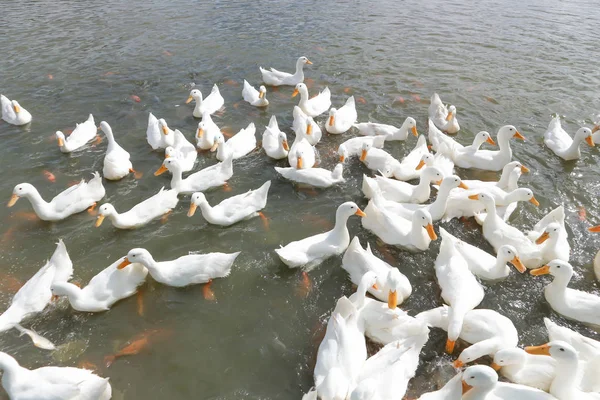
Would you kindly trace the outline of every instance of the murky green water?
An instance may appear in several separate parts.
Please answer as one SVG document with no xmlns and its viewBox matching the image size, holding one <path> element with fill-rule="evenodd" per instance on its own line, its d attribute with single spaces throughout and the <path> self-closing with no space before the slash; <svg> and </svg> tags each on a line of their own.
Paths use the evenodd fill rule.
<svg viewBox="0 0 600 400">
<path fill-rule="evenodd" d="M 522 205 L 510 222 L 526 229 L 558 204 L 565 204 L 576 275 L 571 286 L 600 293 L 590 265 L 599 241 L 585 229 L 600 222 L 599 149 L 584 148 L 581 161 L 564 163 L 543 146 L 543 133 L 552 113 L 560 112 L 570 133 L 600 110 L 600 70 L 596 67 L 598 10 L 593 1 L 548 1 L 533 5 L 519 1 L 341 2 L 288 1 L 270 2 L 119 1 L 85 2 L 43 0 L 35 2 L 10 2 L 2 7 L 0 47 L 0 92 L 17 100 L 35 116 L 31 127 L 24 129 L 0 123 L 2 174 L 0 193 L 7 201 L 15 184 L 30 181 L 48 200 L 70 183 L 101 169 L 106 143 L 69 155 L 60 154 L 53 135 L 57 129 L 69 129 L 91 114 L 110 123 L 120 144 L 130 152 L 135 168 L 145 173 L 143 178 L 106 183 L 107 200 L 123 211 L 169 184 L 169 176 L 153 177 L 162 160 L 160 154 L 151 152 L 144 138 L 149 110 L 191 138 L 196 125 L 190 106 L 183 105 L 193 81 L 205 93 L 217 82 L 226 101 L 225 115 L 214 120 L 227 131 L 236 132 L 254 120 L 261 135 L 270 116 L 276 113 L 281 128 L 291 136 L 292 108 L 291 87 L 267 93 L 272 104 L 263 112 L 242 102 L 240 84 L 244 78 L 256 86 L 260 82 L 259 65 L 291 70 L 298 55 L 307 55 L 315 64 L 305 71 L 312 91 L 329 85 L 334 105 L 341 105 L 350 92 L 357 97 L 359 121 L 369 120 L 400 125 L 407 115 L 417 118 L 419 131 L 425 133 L 428 99 L 434 90 L 457 107 L 462 128 L 457 140 L 470 143 L 475 132 L 513 123 L 528 139 L 513 146 L 515 157 L 533 170 L 519 182 L 533 189 L 542 206 Z M 171 259 L 191 251 L 242 251 L 230 277 L 213 282 L 217 303 L 204 300 L 201 286 L 175 290 L 149 281 L 144 287 L 145 315 L 138 316 L 136 298 L 124 300 L 107 313 L 93 315 L 75 312 L 62 301 L 26 324 L 58 344 L 73 342 L 66 356 L 43 352 L 13 332 L 0 334 L 0 349 L 14 355 L 24 366 L 97 364 L 101 375 L 110 377 L 117 398 L 296 399 L 312 385 L 312 369 L 323 325 L 337 298 L 354 290 L 340 267 L 341 259 L 330 260 L 312 272 L 313 290 L 305 299 L 298 295 L 300 276 L 280 263 L 272 250 L 280 245 L 330 228 L 337 205 L 350 199 L 364 206 L 358 183 L 366 169 L 356 161 L 348 165 L 345 184 L 325 191 L 301 192 L 275 174 L 274 164 L 260 151 L 234 162 L 233 192 L 209 191 L 211 204 L 273 180 L 266 212 L 271 221 L 268 233 L 259 218 L 227 228 L 210 226 L 199 217 L 188 219 L 189 196 L 184 196 L 167 224 L 157 222 L 132 232 L 114 230 L 109 223 L 94 229 L 92 216 L 82 213 L 57 224 L 32 221 L 21 214 L 32 210 L 24 199 L 11 209 L 0 208 L 0 269 L 4 281 L 28 279 L 50 256 L 59 237 L 64 239 L 75 266 L 75 279 L 83 283 L 132 248 L 145 246 L 158 260 Z M 523 345 L 538 344 L 546 339 L 541 317 L 547 316 L 598 339 L 599 335 L 583 326 L 565 321 L 550 310 L 541 293 L 547 279 L 512 275 L 506 281 L 487 286 L 482 307 L 493 308 L 514 319 Z M 414 313 L 442 304 L 432 265 L 439 246 L 437 242 L 427 252 L 414 255 L 388 246 L 376 246 L 376 253 L 392 259 L 413 283 L 413 294 L 402 308 Z M 450 357 L 443 354 L 444 334 L 434 330 L 422 356 L 421 366 L 409 392 L 412 396 L 433 388 L 440 365 L 449 368 Z M 172 332 L 137 355 L 117 361 L 107 370 L 101 360 L 134 336 L 149 328 Z M 444 225 L 450 232 L 490 250 L 474 224 L 455 221 Z M 340 137 L 326 136 L 319 146 L 325 168 L 334 166 L 336 146 L 351 134 Z M 362 230 L 356 217 L 349 220 L 350 232 L 375 246 L 376 237 Z M 386 143 L 386 149 L 399 158 L 415 145 L 412 136 L 407 143 Z M 463 178 L 492 178 L 494 174 L 458 171 Z M 215 163 L 214 155 L 200 155 L 198 168 Z M 8 306 L 12 290 L 4 288 L 0 302 Z M 57 176 L 54 184 L 44 179 L 44 169 Z M 587 209 L 587 221 L 580 221 L 579 207 Z"/>
</svg>

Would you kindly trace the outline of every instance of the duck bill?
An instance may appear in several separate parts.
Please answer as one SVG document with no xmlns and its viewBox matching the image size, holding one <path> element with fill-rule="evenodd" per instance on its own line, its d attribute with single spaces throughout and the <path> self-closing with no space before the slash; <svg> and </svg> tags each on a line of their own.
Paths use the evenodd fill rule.
<svg viewBox="0 0 600 400">
<path fill-rule="evenodd" d="M 165 166 L 164 164 L 153 174 L 156 176 L 158 176 L 162 174 L 168 170 Z"/>
<path fill-rule="evenodd" d="M 539 207 L 539 203 L 535 197 L 533 197 L 528 201 L 533 204 L 537 207 Z"/>
<path fill-rule="evenodd" d="M 534 355 L 543 355 L 550 356 L 550 348 L 551 347 L 546 344 L 538 346 L 526 346 L 524 350 L 528 353 Z"/>
<path fill-rule="evenodd" d="M 528 168 L 523 165 L 521 165 L 521 172 L 524 173 L 528 173 L 530 171 L 529 168 Z"/>
<path fill-rule="evenodd" d="M 398 301 L 398 295 L 397 291 L 394 291 L 390 290 L 388 294 L 388 308 L 391 309 L 395 309 L 397 305 Z"/>
<path fill-rule="evenodd" d="M 450 121 L 452 118 L 453 117 L 453 113 L 452 112 L 448 112 L 446 119 L 446 121 Z"/>
<path fill-rule="evenodd" d="M 193 99 L 193 97 L 191 96 L 189 96 L 185 103 L 187 104 L 191 102 Z"/>
<path fill-rule="evenodd" d="M 452 365 L 456 368 L 459 369 L 457 368 L 461 368 L 465 365 L 464 364 L 460 359 L 456 359 L 453 363 Z"/>
<path fill-rule="evenodd" d="M 64 145 L 64 140 L 61 138 L 57 138 L 58 144 L 59 147 L 63 147 Z"/>
<path fill-rule="evenodd" d="M 288 140 L 286 140 L 282 142 L 282 146 L 284 150 L 289 151 L 289 145 L 287 141 Z"/>
<path fill-rule="evenodd" d="M 494 140 L 490 137 L 488 137 L 486 141 L 488 143 L 491 145 L 495 146 L 496 144 Z"/>
<path fill-rule="evenodd" d="M 339 158 L 339 162 L 344 163 L 345 161 L 345 157 L 344 155 L 340 155 Z"/>
<path fill-rule="evenodd" d="M 105 217 L 104 215 L 98 215 L 98 216 L 95 223 L 95 227 L 100 227 L 102 224 Z"/>
<path fill-rule="evenodd" d="M 379 285 L 378 287 L 377 283 L 376 283 L 372 285 L 372 289 L 377 290 L 379 290 Z"/>
<path fill-rule="evenodd" d="M 296 94 L 297 96 L 299 92 L 298 89 L 295 89 L 292 94 L 292 98 L 296 96 Z"/>
<path fill-rule="evenodd" d="M 118 270 L 122 269 L 131 264 L 131 262 L 125 256 L 125 258 L 117 267 Z"/>
<path fill-rule="evenodd" d="M 447 339 L 446 345 L 445 349 L 448 354 L 452 354 L 454 350 L 456 342 L 449 339 Z"/>
<path fill-rule="evenodd" d="M 213 145 L 210 149 L 210 152 L 215 152 L 217 149 L 219 145 L 219 143 L 215 140 L 214 144 Z"/>
<path fill-rule="evenodd" d="M 524 273 L 526 270 L 526 268 L 521 261 L 519 257 L 516 256 L 510 261 L 513 265 L 520 273 Z"/>
<path fill-rule="evenodd" d="M 424 161 L 422 160 L 421 160 L 415 169 L 415 170 L 419 170 L 423 168 L 426 165 Z"/>
<path fill-rule="evenodd" d="M 168 135 L 169 132 L 167 127 L 165 126 L 163 126 L 162 129 L 164 135 Z"/>
<path fill-rule="evenodd" d="M 13 194 L 10 199 L 7 205 L 9 207 L 10 207 L 14 206 L 19 199 L 19 196 L 15 194 Z"/>
<path fill-rule="evenodd" d="M 261 91 L 260 93 L 259 91 L 259 99 L 263 99 L 265 95 L 265 92 Z"/>
<path fill-rule="evenodd" d="M 515 138 L 525 141 L 525 138 L 521 133 L 517 131 L 513 136 Z"/>
<path fill-rule="evenodd" d="M 314 64 L 309 60 L 307 58 L 306 64 L 310 65 Z"/>
<path fill-rule="evenodd" d="M 503 367 L 495 363 L 493 363 L 489 366 L 492 368 L 496 371 L 498 371 Z"/>
<path fill-rule="evenodd" d="M 470 188 L 467 185 L 462 182 L 461 182 L 458 187 L 463 189 L 467 190 Z"/>
<path fill-rule="evenodd" d="M 298 157 L 297 160 L 297 169 L 302 169 L 303 166 L 303 162 L 302 157 Z"/>
<path fill-rule="evenodd" d="M 531 275 L 536 276 L 545 275 L 550 274 L 550 267 L 547 265 L 543 266 L 543 267 L 531 270 L 530 273 Z"/>
<path fill-rule="evenodd" d="M 415 127 L 414 125 L 411 129 L 412 134 L 416 137 L 418 136 L 418 133 L 416 125 Z"/>
<path fill-rule="evenodd" d="M 18 105 L 14 105 L 13 107 L 15 112 L 18 113 L 22 110 L 21 109 Z"/>
<path fill-rule="evenodd" d="M 477 194 L 473 194 L 475 195 L 469 195 L 468 198 L 472 200 L 479 200 L 479 195 Z"/>
<path fill-rule="evenodd" d="M 539 245 L 545 242 L 549 237 L 549 236 L 548 232 L 544 232 L 543 234 L 539 236 L 535 242 L 535 243 Z"/>
<path fill-rule="evenodd" d="M 600 231 L 600 225 L 596 226 L 588 228 L 589 231 L 592 232 L 599 233 Z"/>
<path fill-rule="evenodd" d="M 188 211 L 187 215 L 188 217 L 192 217 L 195 213 L 197 208 L 197 206 L 196 204 L 192 202 L 190 205 L 189 211 Z"/>
<path fill-rule="evenodd" d="M 472 386 L 468 385 L 463 379 L 462 382 L 462 392 L 463 396 L 465 394 L 472 389 Z"/>
<path fill-rule="evenodd" d="M 426 227 L 426 229 L 430 239 L 432 240 L 436 240 L 437 238 L 437 236 L 434 230 L 434 228 L 432 224 L 428 224 Z"/>
<path fill-rule="evenodd" d="M 312 124 L 309 123 L 307 126 L 306 133 L 307 135 L 311 135 L 312 133 Z"/>
<path fill-rule="evenodd" d="M 440 180 L 434 182 L 437 186 L 438 184 L 438 186 L 442 184 L 443 180 L 441 178 Z"/>
<path fill-rule="evenodd" d="M 360 161 L 365 161 L 367 157 L 367 152 L 368 154 L 367 150 L 362 150 L 361 153 Z"/>
<path fill-rule="evenodd" d="M 333 126 L 334 124 L 335 117 L 334 116 L 330 116 L 329 119 L 329 126 Z"/>
<path fill-rule="evenodd" d="M 366 213 L 365 213 L 360 209 L 358 209 L 355 213 L 355 215 L 362 217 L 366 217 L 367 216 Z"/>
<path fill-rule="evenodd" d="M 202 138 L 202 137 L 204 133 L 204 132 L 203 128 L 198 128 L 197 133 L 197 138 Z"/>
<path fill-rule="evenodd" d="M 595 147 L 595 144 L 593 140 L 592 136 L 588 136 L 585 140 L 588 145 L 592 147 Z"/>
</svg>

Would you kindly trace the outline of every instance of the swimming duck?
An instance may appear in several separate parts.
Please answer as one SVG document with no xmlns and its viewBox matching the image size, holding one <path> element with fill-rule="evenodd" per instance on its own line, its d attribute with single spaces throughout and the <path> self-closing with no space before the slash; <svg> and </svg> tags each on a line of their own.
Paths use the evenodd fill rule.
<svg viewBox="0 0 600 400">
<path fill-rule="evenodd" d="M 103 121 L 100 124 L 101 129 L 107 137 L 108 143 L 103 165 L 103 174 L 105 179 L 112 180 L 119 180 L 133 172 L 136 178 L 141 178 L 141 173 L 135 171 L 130 160 L 130 154 L 119 145 L 114 138 L 112 130 L 110 126 L 107 122 Z"/>
<path fill-rule="evenodd" d="M 350 96 L 344 105 L 339 109 L 332 107 L 329 111 L 329 116 L 325 127 L 327 131 L 332 134 L 341 134 L 349 130 L 356 121 L 357 119 L 357 115 L 354 96 Z"/>
<path fill-rule="evenodd" d="M 314 167 L 316 163 L 316 149 L 308 141 L 305 136 L 301 134 L 297 134 L 288 154 L 288 162 L 292 168 L 301 169 L 310 169 Z"/>
<path fill-rule="evenodd" d="M 278 160 L 286 158 L 288 154 L 289 150 L 286 134 L 280 130 L 275 115 L 273 115 L 270 120 L 262 136 L 262 146 L 268 157 Z"/>
<path fill-rule="evenodd" d="M 274 167 L 276 171 L 286 179 L 299 183 L 321 188 L 326 188 L 345 181 L 343 174 L 343 164 L 338 163 L 332 171 L 321 168 L 315 168 L 297 169 L 293 167 L 282 168 L 280 167 Z M 297 159 L 302 159 L 302 153 L 297 154 Z"/>
<path fill-rule="evenodd" d="M 508 163 L 512 161 L 512 150 L 510 146 L 510 139 L 514 137 L 522 140 L 526 139 L 517 130 L 513 125 L 507 125 L 500 128 L 497 135 L 497 141 L 499 150 L 495 151 L 489 150 L 478 150 L 472 153 L 463 154 L 459 156 L 451 157 L 455 164 L 462 168 L 475 168 L 492 171 L 500 171 Z"/>
<path fill-rule="evenodd" d="M 6 97 L 4 95 L 0 95 L 0 100 L 2 111 L 2 119 L 8 123 L 14 125 L 18 126 L 25 125 L 31 122 L 32 118 L 31 114 L 25 109 L 15 100 L 10 100 Z"/>
<path fill-rule="evenodd" d="M 342 261 L 342 268 L 346 270 L 349 274 L 350 279 L 354 284 L 359 285 L 364 275 L 370 271 L 375 273 L 377 290 L 371 285 L 367 287 L 368 292 L 382 302 L 387 302 L 389 308 L 394 308 L 402 303 L 409 297 L 412 292 L 412 287 L 407 277 L 400 272 L 397 268 L 393 267 L 384 261 L 376 257 L 368 244 L 366 249 L 362 248 L 358 237 L 354 237 L 344 254 Z"/>
<path fill-rule="evenodd" d="M 315 97 L 309 98 L 308 89 L 304 83 L 298 83 L 291 97 L 295 97 L 299 92 L 301 97 L 300 99 L 299 106 L 305 114 L 311 117 L 315 117 L 321 115 L 329 109 L 331 105 L 331 99 L 330 101 L 331 94 L 329 88 L 327 87 Z"/>
<path fill-rule="evenodd" d="M 275 250 L 280 259 L 290 268 L 304 267 L 306 270 L 310 270 L 328 258 L 343 253 L 349 245 L 350 241 L 349 233 L 346 224 L 349 217 L 355 215 L 363 217 L 367 215 L 353 202 L 345 202 L 338 207 L 336 213 L 336 220 L 334 228 L 327 232 L 308 237 L 298 241 L 294 241 L 281 248 Z"/>
<path fill-rule="evenodd" d="M 95 223 L 96 228 L 100 226 L 106 217 L 110 219 L 114 227 L 121 229 L 135 229 L 145 225 L 155 219 L 169 214 L 178 202 L 178 192 L 175 190 L 164 190 L 164 186 L 158 193 L 139 203 L 126 212 L 122 213 L 118 213 L 112 204 L 106 203 L 99 207 L 99 214 Z"/>
<path fill-rule="evenodd" d="M 254 106 L 259 107 L 264 107 L 268 106 L 269 102 L 266 98 L 266 87 L 262 85 L 259 87 L 258 91 L 245 80 L 244 79 L 244 83 L 242 92 L 242 96 L 245 101 Z"/>
<path fill-rule="evenodd" d="M 122 263 L 124 259 L 120 258 L 109 266 L 93 277 L 85 287 L 81 288 L 69 282 L 65 282 L 53 283 L 51 289 L 53 294 L 57 296 L 67 296 L 71 305 L 75 310 L 85 312 L 102 312 L 108 310 L 118 301 L 131 296 L 137 292 L 139 286 L 143 284 L 149 271 L 143 265 L 137 264 L 133 266 L 126 271 L 118 271 L 117 267 Z"/>
<path fill-rule="evenodd" d="M 596 295 L 578 290 L 567 288 L 573 274 L 573 267 L 567 262 L 558 259 L 550 262 L 543 267 L 531 270 L 530 273 L 535 276 L 550 274 L 554 277 L 553 281 L 545 287 L 544 293 L 547 301 L 554 310 L 567 318 L 579 321 L 588 324 L 596 326 L 600 326 L 600 313 L 597 312 L 600 308 L 600 297 Z"/>
<path fill-rule="evenodd" d="M 429 117 L 439 129 L 450 134 L 455 134 L 461 129 L 456 118 L 456 108 L 452 105 L 447 108 L 442 102 L 438 94 L 434 93 L 431 98 L 429 109 Z"/>
<path fill-rule="evenodd" d="M 163 149 L 169 146 L 173 146 L 174 142 L 174 132 L 168 128 L 167 122 L 163 119 L 158 119 L 151 113 L 149 113 L 147 132 L 146 133 L 148 142 L 153 149 L 154 150 Z"/>
<path fill-rule="evenodd" d="M 358 129 L 359 133 L 366 136 L 384 136 L 386 141 L 403 141 L 407 139 L 409 132 L 418 138 L 418 133 L 415 119 L 411 117 L 407 117 L 400 128 L 390 125 L 370 122 L 353 124 L 354 127 Z"/>
<path fill-rule="evenodd" d="M 202 121 L 198 122 L 198 127 L 196 131 L 196 146 L 201 149 L 206 150 L 212 149 L 215 144 L 215 139 L 216 135 L 220 133 L 220 129 L 213 121 L 210 114 L 206 111 L 202 116 Z"/>
<path fill-rule="evenodd" d="M 595 125 L 592 129 L 592 139 L 594 142 L 595 143 L 600 143 L 600 125 Z"/>
<path fill-rule="evenodd" d="M 195 107 L 193 111 L 193 116 L 197 118 L 201 118 L 205 112 L 209 114 L 213 114 L 217 111 L 222 108 L 224 104 L 224 100 L 219 90 L 218 86 L 214 84 L 210 93 L 204 100 L 203 95 L 199 89 L 194 89 L 190 91 L 190 95 L 186 101 L 186 105 L 187 104 L 194 100 L 195 102 Z"/>
<path fill-rule="evenodd" d="M 256 148 L 256 139 L 255 135 L 256 129 L 254 123 L 250 123 L 246 128 L 242 129 L 235 135 L 226 142 L 222 134 L 218 133 L 215 138 L 215 144 L 217 147 L 217 154 L 216 156 L 219 161 L 224 161 L 230 153 L 234 160 L 245 156 Z"/>
<path fill-rule="evenodd" d="M 429 199 L 431 192 L 431 183 L 433 182 L 441 184 L 443 177 L 442 171 L 435 167 L 426 167 L 420 176 L 418 185 L 414 185 L 401 181 L 388 178 L 378 175 L 374 178 L 369 178 L 365 176 L 363 180 L 362 190 L 366 198 L 371 198 L 372 194 L 370 190 L 370 186 L 375 185 L 379 188 L 384 199 L 397 202 L 415 203 L 417 204 L 425 202 Z"/>
<path fill-rule="evenodd" d="M 471 189 L 485 189 L 491 187 L 496 187 L 505 191 L 508 192 L 512 191 L 518 188 L 517 184 L 518 180 L 522 173 L 528 173 L 529 169 L 523 165 L 518 161 L 512 161 L 505 165 L 498 181 L 465 180 L 462 181 Z"/>
<path fill-rule="evenodd" d="M 527 235 L 530 240 L 540 246 L 542 260 L 543 264 L 556 259 L 569 262 L 570 246 L 568 240 L 568 234 L 565 225 L 565 214 L 563 206 L 559 206 L 542 218 Z"/>
<path fill-rule="evenodd" d="M 240 252 L 228 253 L 189 254 L 170 261 L 163 261 L 159 262 L 155 261 L 150 252 L 145 249 L 140 248 L 136 248 L 129 251 L 127 255 L 124 259 L 117 267 L 121 271 L 132 264 L 140 264 L 147 268 L 153 279 L 160 283 L 170 286 L 177 287 L 181 287 L 209 282 L 213 279 L 227 277 L 230 273 L 233 264 Z"/>
<path fill-rule="evenodd" d="M 195 146 L 187 140 L 183 134 L 178 130 L 176 129 L 174 133 L 175 137 L 174 145 L 170 146 L 165 149 L 165 158 L 175 158 L 178 160 L 183 172 L 187 172 L 192 170 L 196 161 L 198 153 Z"/>
<path fill-rule="evenodd" d="M 556 363 L 552 358 L 538 355 L 533 355 L 520 348 L 519 347 L 501 349 L 494 355 L 492 367 L 512 382 L 536 388 L 548 392 L 552 382 L 556 375 Z"/>
<path fill-rule="evenodd" d="M 188 216 L 189 217 L 193 216 L 197 207 L 200 207 L 202 215 L 209 223 L 224 226 L 229 226 L 240 221 L 250 219 L 259 215 L 260 211 L 266 206 L 268 193 L 269 189 L 271 185 L 271 181 L 266 181 L 260 188 L 241 194 L 227 198 L 215 206 L 210 206 L 205 196 L 202 192 L 197 192 L 192 195 Z"/>
<path fill-rule="evenodd" d="M 399 180 L 405 181 L 418 178 L 422 173 L 421 169 L 417 168 L 423 156 L 429 153 L 427 146 L 425 137 L 421 134 L 414 149 L 400 162 L 382 149 L 377 149 L 370 146 L 369 143 L 363 143 L 360 159 L 369 169 L 382 172 L 385 177 L 393 177 Z"/>
<path fill-rule="evenodd" d="M 337 153 L 339 157 L 340 162 L 345 162 L 349 157 L 354 156 L 360 156 L 362 151 L 363 146 L 366 142 L 370 147 L 381 149 L 384 147 L 385 140 L 385 136 L 371 136 L 369 137 L 357 137 L 347 140 L 339 145 Z"/>
<path fill-rule="evenodd" d="M 600 281 L 600 252 L 599 250 L 593 261 L 593 265 L 595 274 L 598 281 Z M 588 228 L 590 232 L 600 232 L 600 225 L 597 226 Z"/>
<path fill-rule="evenodd" d="M 109 400 L 112 395 L 112 390 L 107 378 L 101 378 L 89 370 L 71 367 L 43 367 L 32 370 L 21 367 L 13 357 L 0 351 L 0 368 L 3 372 L 2 384 L 10 399 L 33 399 L 46 400 L 59 399 L 82 400 Z"/>
<path fill-rule="evenodd" d="M 79 149 L 86 145 L 89 142 L 93 140 L 97 137 L 97 128 L 92 114 L 89 114 L 88 119 L 84 122 L 76 125 L 75 129 L 74 129 L 67 139 L 61 131 L 57 131 L 55 135 L 56 135 L 60 151 L 64 153 L 69 153 Z"/>
<path fill-rule="evenodd" d="M 93 209 L 98 201 L 99 201 L 105 196 L 105 189 L 103 185 L 101 176 L 97 172 L 93 172 L 93 177 L 89 182 L 85 182 L 83 179 L 77 184 L 68 188 L 54 197 L 50 202 L 44 201 L 36 188 L 32 185 L 28 183 L 21 183 L 14 188 L 8 207 L 12 207 L 17 202 L 19 198 L 23 197 L 29 200 L 37 216 L 44 221 L 60 221 L 72 215 L 83 211 L 89 208 Z"/>
<path fill-rule="evenodd" d="M 567 132 L 561 127 L 560 117 L 557 116 L 552 119 L 544 136 L 544 143 L 558 156 L 567 161 L 579 159 L 581 155 L 579 146 L 584 140 L 589 146 L 594 147 L 595 145 L 592 132 L 589 128 L 583 127 L 576 132 L 574 138 L 571 138 Z"/>
<path fill-rule="evenodd" d="M 182 177 L 182 169 L 177 160 L 173 158 L 168 158 L 164 160 L 162 166 L 154 173 L 156 177 L 167 171 L 172 172 L 171 189 L 175 189 L 180 194 L 191 194 L 198 191 L 204 191 L 211 188 L 224 185 L 233 175 L 232 158 L 231 154 L 226 160 L 201 170 L 190 175 L 184 179 Z"/>
<path fill-rule="evenodd" d="M 439 390 L 422 394 L 417 400 L 461 400 L 462 396 L 462 372 L 460 372 L 451 379 Z"/>
<path fill-rule="evenodd" d="M 437 280 L 442 290 L 441 295 L 443 300 L 450 306 L 449 313 L 448 338 L 446 345 L 446 350 L 450 355 L 453 352 L 456 341 L 460 334 L 464 322 L 465 314 L 480 304 L 484 296 L 484 291 L 482 287 L 470 271 L 467 263 L 460 253 L 456 249 L 451 238 L 445 229 L 440 228 L 440 233 L 442 240 L 439 253 L 434 264 Z"/>
<path fill-rule="evenodd" d="M 296 135 L 303 134 L 311 145 L 315 146 L 321 140 L 322 136 L 322 131 L 318 124 L 314 120 L 313 118 L 305 114 L 299 106 L 294 106 L 293 113 L 293 123 L 292 128 Z"/>
<path fill-rule="evenodd" d="M 454 163 L 447 157 L 441 153 L 432 154 L 427 152 L 422 155 L 420 160 L 416 168 L 419 173 L 424 166 L 431 167 L 435 167 L 439 169 L 442 173 L 443 177 L 454 175 Z M 406 158 L 402 161 L 404 164 Z M 412 159 L 411 163 L 415 161 Z"/>
<path fill-rule="evenodd" d="M 300 83 L 303 82 L 304 78 L 303 68 L 306 63 L 310 65 L 313 63 L 306 57 L 302 56 L 297 59 L 296 66 L 296 70 L 294 74 L 279 71 L 271 67 L 269 71 L 260 67 L 259 67 L 263 80 L 267 85 L 274 86 L 279 86 L 284 85 L 295 86 Z"/>
</svg>

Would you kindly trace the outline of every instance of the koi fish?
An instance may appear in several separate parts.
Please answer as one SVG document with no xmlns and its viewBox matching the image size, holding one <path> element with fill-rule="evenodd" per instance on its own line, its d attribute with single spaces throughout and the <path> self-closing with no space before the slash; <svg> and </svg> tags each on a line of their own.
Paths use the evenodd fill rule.
<svg viewBox="0 0 600 400">
<path fill-rule="evenodd" d="M 106 356 L 104 359 L 105 364 L 107 368 L 113 364 L 116 359 L 124 356 L 135 355 L 139 353 L 153 343 L 164 340 L 172 335 L 172 330 L 158 329 L 151 329 L 135 336 L 120 350 L 114 354 Z"/>
<path fill-rule="evenodd" d="M 55 350 L 56 348 L 54 344 L 47 339 L 36 333 L 35 331 L 27 329 L 17 324 L 15 327 L 21 334 L 18 336 L 28 335 L 31 339 L 34 345 L 39 348 L 47 350 Z"/>
<path fill-rule="evenodd" d="M 54 183 L 56 180 L 56 178 L 54 174 L 47 170 L 44 170 L 43 173 L 44 177 L 50 182 Z"/>
<path fill-rule="evenodd" d="M 131 95 L 130 98 L 134 101 L 138 103 L 142 101 L 141 100 L 139 96 L 135 95 Z"/>
</svg>

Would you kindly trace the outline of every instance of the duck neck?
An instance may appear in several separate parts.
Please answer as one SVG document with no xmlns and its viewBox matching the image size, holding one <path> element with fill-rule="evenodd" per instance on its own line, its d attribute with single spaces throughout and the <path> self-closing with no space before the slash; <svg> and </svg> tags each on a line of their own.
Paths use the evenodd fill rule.
<svg viewBox="0 0 600 400">
<path fill-rule="evenodd" d="M 496 185 L 497 186 L 502 189 L 506 188 L 509 184 L 509 178 L 511 174 L 511 171 L 503 170 L 499 179 Z"/>
<path fill-rule="evenodd" d="M 104 132 L 108 142 L 107 149 L 107 151 L 111 151 L 114 147 L 115 145 L 115 141 L 112 129 L 111 130 L 110 128 L 105 131 Z"/>
<path fill-rule="evenodd" d="M 366 301 L 366 297 L 368 289 L 368 287 L 366 283 L 362 280 L 361 281 L 356 291 L 356 298 L 354 304 L 357 310 L 359 310 L 364 307 Z"/>
<path fill-rule="evenodd" d="M 79 301 L 82 289 L 71 283 L 67 282 L 61 282 L 60 288 L 68 298 L 71 303 L 76 303 Z"/>
<path fill-rule="evenodd" d="M 413 218 L 411 226 L 411 231 L 410 236 L 412 240 L 412 243 L 415 247 L 420 248 L 427 247 L 427 239 L 428 237 L 421 223 L 420 218 Z"/>
<path fill-rule="evenodd" d="M 448 198 L 450 191 L 450 189 L 444 187 L 440 187 L 438 194 L 435 201 L 427 207 L 428 210 L 431 215 L 433 221 L 437 221 L 437 220 L 441 219 L 445 212 Z"/>
<path fill-rule="evenodd" d="M 553 280 L 547 287 L 552 289 L 564 292 L 567 288 L 572 276 L 572 273 L 564 276 L 562 275 L 556 276 L 555 275 Z"/>
<path fill-rule="evenodd" d="M 486 221 L 488 217 L 490 217 L 495 220 L 497 218 L 498 218 L 496 207 L 495 204 L 496 203 L 490 202 L 484 204 L 487 214 Z"/>
<path fill-rule="evenodd" d="M 575 137 L 572 141 L 571 145 L 565 150 L 565 156 L 569 157 L 570 158 L 580 158 L 581 155 L 580 150 L 580 145 L 582 141 L 579 137 Z"/>
<path fill-rule="evenodd" d="M 301 104 L 305 104 L 309 99 L 309 97 L 308 90 L 305 88 L 303 87 L 299 90 L 301 98 L 300 101 Z"/>
<path fill-rule="evenodd" d="M 493 271 L 497 273 L 501 273 L 504 275 L 508 275 L 510 272 L 510 268 L 507 264 L 507 262 L 497 257 L 496 260 L 495 264 L 493 268 Z"/>
<path fill-rule="evenodd" d="M 485 400 L 488 396 L 494 389 L 495 385 L 487 385 L 483 386 L 473 387 L 469 393 L 469 399 L 476 400 Z"/>
<path fill-rule="evenodd" d="M 172 176 L 171 181 L 171 188 L 176 190 L 179 191 L 181 190 L 181 183 L 183 182 L 181 169 L 178 168 L 171 171 Z"/>
<path fill-rule="evenodd" d="M 213 214 L 213 209 L 210 205 L 205 199 L 204 201 L 203 201 L 199 204 L 203 217 L 208 220 L 212 220 Z"/>
<path fill-rule="evenodd" d="M 296 70 L 294 74 L 294 78 L 298 79 L 301 83 L 304 79 L 304 75 L 303 71 L 304 63 L 301 61 L 303 60 L 298 60 L 296 64 Z"/>
<path fill-rule="evenodd" d="M 194 98 L 194 99 L 196 103 L 196 107 L 198 107 L 202 104 L 203 100 L 203 96 L 201 92 L 200 92 L 198 96 Z"/>
<path fill-rule="evenodd" d="M 499 152 L 506 153 L 508 153 L 510 157 L 508 158 L 512 158 L 512 150 L 510 144 L 510 138 L 512 137 L 506 137 L 505 135 L 501 135 L 497 138 L 498 142 Z"/>
<path fill-rule="evenodd" d="M 421 174 L 420 179 L 418 184 L 415 188 L 413 193 L 413 197 L 421 197 L 421 196 L 425 197 L 425 196 L 429 197 L 431 192 L 431 184 L 430 180 L 424 177 L 424 174 Z"/>
<path fill-rule="evenodd" d="M 32 192 L 29 193 L 24 197 L 28 199 L 37 215 L 40 216 L 47 214 L 49 204 L 43 199 L 39 193 L 36 188 L 33 188 Z"/>
<path fill-rule="evenodd" d="M 509 175 L 506 186 L 506 191 L 511 191 L 511 192 L 517 189 L 518 187 L 518 181 L 521 175 L 521 173 L 519 169 L 514 169 Z"/>
<path fill-rule="evenodd" d="M 474 139 L 472 144 L 471 147 L 472 150 L 479 150 L 482 145 L 484 142 L 484 140 L 479 137 L 476 136 Z"/>
<path fill-rule="evenodd" d="M 337 214 L 336 216 L 336 220 L 335 225 L 331 232 L 331 234 L 335 235 L 340 238 L 347 237 L 349 241 L 349 232 L 347 228 L 347 222 L 349 217 Z"/>
<path fill-rule="evenodd" d="M 570 399 L 572 398 L 573 391 L 575 391 L 577 386 L 577 380 L 579 365 L 578 360 L 563 360 L 563 361 L 556 363 L 556 375 L 550 386 L 550 392 L 559 398 Z"/>
</svg>

